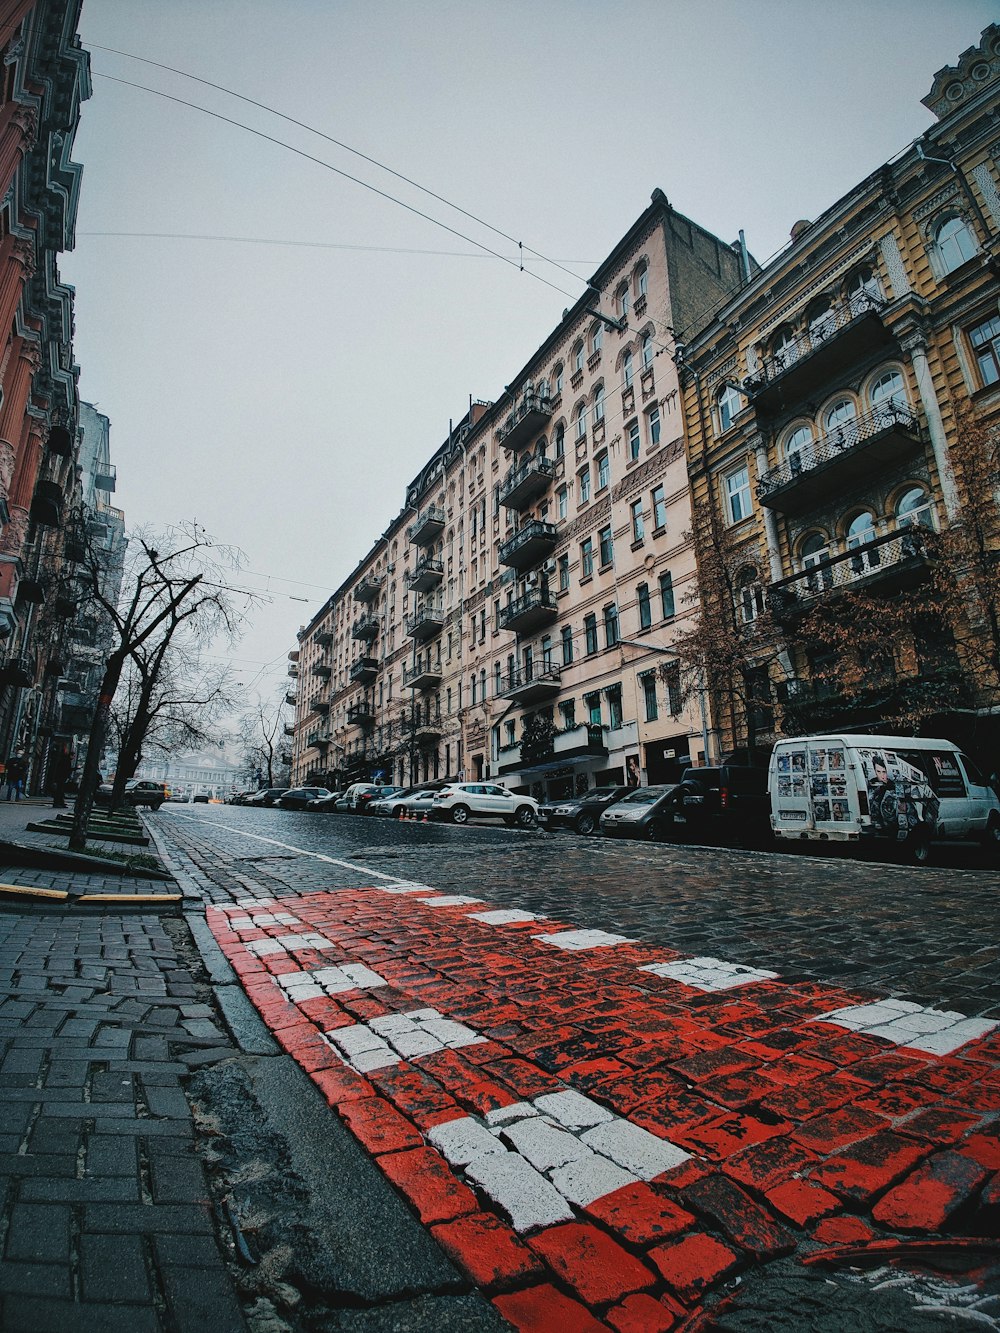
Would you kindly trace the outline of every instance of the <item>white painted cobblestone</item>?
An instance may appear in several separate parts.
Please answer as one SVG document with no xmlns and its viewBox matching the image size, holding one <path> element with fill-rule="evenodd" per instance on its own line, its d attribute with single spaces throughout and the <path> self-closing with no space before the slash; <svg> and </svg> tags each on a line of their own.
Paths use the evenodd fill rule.
<svg viewBox="0 0 1000 1333">
<path fill-rule="evenodd" d="M 871 1036 L 881 1037 L 897 1045 L 936 1055 L 946 1055 L 996 1029 L 997 1021 L 977 1018 L 969 1018 L 955 1011 L 938 1010 L 909 1001 L 886 999 L 871 1004 L 849 1006 L 818 1016 L 818 1020 Z"/>
<path fill-rule="evenodd" d="M 691 957 L 668 962 L 643 965 L 639 970 L 671 979 L 705 992 L 714 992 L 777 978 L 777 973 L 754 968 L 709 957 Z"/>
<path fill-rule="evenodd" d="M 579 951 L 636 942 L 634 939 L 596 929 L 580 929 L 563 931 L 545 935 L 533 936 L 536 941 L 549 944 L 562 949 Z"/>
<path fill-rule="evenodd" d="M 468 1163 L 465 1174 L 480 1187 L 496 1205 L 504 1211 L 517 1231 L 522 1232 L 573 1220 L 573 1212 L 568 1202 L 550 1182 L 517 1153 L 510 1152 L 501 1154 L 485 1154 Z"/>
<path fill-rule="evenodd" d="M 673 1144 L 617 1116 L 613 1121 L 599 1125 L 582 1133 L 581 1139 L 586 1144 L 643 1180 L 650 1180 L 661 1173 L 677 1166 L 689 1159 L 690 1154 Z"/>
<path fill-rule="evenodd" d="M 268 956 L 287 952 L 283 944 L 274 939 L 265 939 L 247 942 L 245 946 L 249 952 L 258 957 Z"/>
<path fill-rule="evenodd" d="M 577 1137 L 540 1116 L 517 1121 L 503 1128 L 503 1137 L 539 1171 L 548 1172 L 569 1162 L 589 1155 L 590 1151 Z"/>
<path fill-rule="evenodd" d="M 428 1133 L 428 1140 L 454 1165 L 464 1166 L 479 1157 L 490 1154 L 505 1154 L 508 1150 L 489 1130 L 473 1117 L 461 1117 L 432 1127 Z"/>
<path fill-rule="evenodd" d="M 560 1193 L 571 1202 L 581 1207 L 585 1207 L 602 1197 L 628 1185 L 637 1183 L 639 1178 L 602 1155 L 589 1151 L 587 1155 L 576 1159 L 552 1171 L 551 1180 Z"/>
<path fill-rule="evenodd" d="M 305 949 L 326 950 L 334 947 L 326 937 L 316 932 L 302 932 L 284 935 L 276 937 L 275 941 L 288 951 Z"/>
<path fill-rule="evenodd" d="M 499 1126 L 531 1116 L 536 1116 L 540 1114 L 530 1102 L 516 1102 L 503 1107 L 496 1108 L 486 1113 L 485 1120 L 488 1126 Z"/>
<path fill-rule="evenodd" d="M 469 913 L 469 919 L 492 925 L 500 925 L 526 922 L 539 919 L 535 913 L 519 909 L 498 909 L 481 912 Z"/>
<path fill-rule="evenodd" d="M 421 898 L 417 901 L 429 906 L 437 908 L 476 904 L 483 902 L 481 898 L 466 895 L 454 894 L 452 895 L 440 895 L 432 897 Z"/>
</svg>

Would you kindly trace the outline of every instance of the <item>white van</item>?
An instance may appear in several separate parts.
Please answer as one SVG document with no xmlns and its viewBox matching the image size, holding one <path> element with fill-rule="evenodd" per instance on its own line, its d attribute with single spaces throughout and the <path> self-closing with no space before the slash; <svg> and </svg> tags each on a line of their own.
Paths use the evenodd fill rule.
<svg viewBox="0 0 1000 1333">
<path fill-rule="evenodd" d="M 1000 801 L 974 763 L 951 741 L 927 738 L 839 734 L 782 739 L 775 744 L 768 770 L 772 833 L 778 840 L 853 841 L 876 838 L 896 841 L 912 861 L 927 861 L 931 841 L 937 839 L 975 839 L 1000 849 Z"/>
</svg>

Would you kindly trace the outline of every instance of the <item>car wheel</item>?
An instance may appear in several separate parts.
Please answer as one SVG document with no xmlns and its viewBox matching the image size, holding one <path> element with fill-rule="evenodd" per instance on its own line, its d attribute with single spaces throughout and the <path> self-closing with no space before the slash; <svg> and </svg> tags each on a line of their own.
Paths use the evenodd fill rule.
<svg viewBox="0 0 1000 1333">
<path fill-rule="evenodd" d="M 151 810 L 155 812 L 159 810 L 162 803 L 160 802 L 155 802 L 151 804 Z"/>
<path fill-rule="evenodd" d="M 906 859 L 910 864 L 925 865 L 929 862 L 931 853 L 930 841 L 926 833 L 914 830 L 903 845 Z"/>
<path fill-rule="evenodd" d="M 404 808 L 402 805 L 398 805 L 392 809 L 392 818 L 401 819 L 404 812 Z"/>
<path fill-rule="evenodd" d="M 515 819 L 518 826 L 522 828 L 533 828 L 536 822 L 536 815 L 530 806 L 523 806 L 518 808 L 515 814 Z"/>
<path fill-rule="evenodd" d="M 463 825 L 468 822 L 470 812 L 468 807 L 459 803 L 451 809 L 450 816 L 451 820 L 454 824 Z"/>
<path fill-rule="evenodd" d="M 592 813 L 584 812 L 578 818 L 576 822 L 576 831 L 582 835 L 591 835 L 597 826 L 597 822 L 595 817 Z"/>
<path fill-rule="evenodd" d="M 660 827 L 655 821 L 651 821 L 646 827 L 644 833 L 645 840 L 650 841 L 660 841 Z"/>
</svg>

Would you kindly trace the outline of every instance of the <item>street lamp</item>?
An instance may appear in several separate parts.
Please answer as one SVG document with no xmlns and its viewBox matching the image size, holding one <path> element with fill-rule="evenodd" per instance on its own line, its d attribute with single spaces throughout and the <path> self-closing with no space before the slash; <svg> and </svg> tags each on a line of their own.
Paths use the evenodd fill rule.
<svg viewBox="0 0 1000 1333">
<path fill-rule="evenodd" d="M 706 703 L 706 685 L 704 671 L 700 666 L 697 671 L 702 731 L 704 762 L 707 766 L 710 761 L 708 717 Z M 619 645 L 636 647 L 649 653 L 669 656 L 678 659 L 682 657 L 681 653 L 676 650 L 645 641 L 626 639 L 622 638 L 618 640 Z"/>
</svg>

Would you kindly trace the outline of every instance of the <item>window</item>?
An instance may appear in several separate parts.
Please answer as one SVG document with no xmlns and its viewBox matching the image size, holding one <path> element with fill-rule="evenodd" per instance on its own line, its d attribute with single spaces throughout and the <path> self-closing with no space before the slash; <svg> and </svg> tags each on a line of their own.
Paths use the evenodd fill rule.
<svg viewBox="0 0 1000 1333">
<path fill-rule="evenodd" d="M 628 388 L 632 385 L 633 379 L 633 359 L 630 351 L 626 351 L 623 360 L 623 387 Z"/>
<path fill-rule="evenodd" d="M 934 241 L 944 274 L 956 269 L 976 255 L 979 248 L 969 224 L 963 218 L 955 216 L 951 218 L 938 228 L 935 234 Z"/>
<path fill-rule="evenodd" d="M 876 276 L 870 267 L 864 267 L 856 272 L 849 281 L 846 289 L 849 308 L 852 315 L 860 314 L 881 302 L 881 290 Z"/>
<path fill-rule="evenodd" d="M 594 562 L 593 539 L 589 537 L 581 543 L 581 578 L 585 578 L 589 577 L 593 574 Z"/>
<path fill-rule="evenodd" d="M 571 730 L 576 726 L 575 711 L 575 700 L 570 700 L 559 705 L 562 718 L 563 730 Z"/>
<path fill-rule="evenodd" d="M 606 451 L 599 455 L 596 461 L 598 470 L 597 481 L 597 489 L 599 490 L 607 487 L 610 480 L 610 468 L 609 455 Z"/>
<path fill-rule="evenodd" d="M 646 297 L 648 290 L 648 267 L 644 264 L 639 267 L 637 274 L 637 293 L 639 298 Z"/>
<path fill-rule="evenodd" d="M 585 438 L 587 427 L 587 407 L 585 403 L 581 403 L 577 409 L 576 416 L 576 436 L 578 440 Z"/>
<path fill-rule="evenodd" d="M 641 499 L 633 502 L 631 506 L 631 514 L 633 542 L 637 543 L 644 540 L 643 503 Z"/>
<path fill-rule="evenodd" d="M 617 644 L 619 639 L 618 618 L 618 611 L 616 605 L 610 604 L 604 608 L 603 613 L 606 647 L 611 648 Z"/>
<path fill-rule="evenodd" d="M 727 384 L 720 391 L 717 400 L 717 408 L 720 432 L 725 432 L 730 429 L 737 415 L 743 410 L 743 400 L 741 395 L 733 385 Z"/>
<path fill-rule="evenodd" d="M 748 568 L 739 574 L 736 581 L 738 610 L 744 623 L 749 624 L 753 623 L 763 611 L 765 607 L 763 588 L 755 570 Z"/>
<path fill-rule="evenodd" d="M 590 469 L 588 464 L 578 475 L 579 485 L 579 503 L 582 504 L 590 501 Z"/>
<path fill-rule="evenodd" d="M 651 367 L 653 359 L 653 342 L 651 333 L 647 333 L 643 335 L 641 342 L 641 361 L 643 369 L 647 369 Z"/>
<path fill-rule="evenodd" d="M 658 485 L 651 493 L 654 533 L 663 531 L 666 526 L 666 512 L 665 489 L 663 485 Z"/>
<path fill-rule="evenodd" d="M 556 460 L 563 459 L 565 452 L 565 425 L 561 423 L 556 427 L 554 440 Z"/>
<path fill-rule="evenodd" d="M 640 430 L 638 422 L 634 420 L 627 425 L 626 430 L 628 456 L 630 461 L 637 461 L 640 455 L 641 441 Z"/>
<path fill-rule="evenodd" d="M 507 747 L 513 747 L 516 743 L 516 725 L 514 721 L 505 722 L 506 742 Z"/>
<path fill-rule="evenodd" d="M 822 532 L 814 532 L 803 541 L 800 548 L 800 566 L 803 571 L 815 569 L 829 554 L 828 538 Z M 806 581 L 809 593 L 815 594 L 832 586 L 832 574 L 827 566 L 810 575 Z"/>
<path fill-rule="evenodd" d="M 812 456 L 811 446 L 813 437 L 812 428 L 804 424 L 794 429 L 787 438 L 784 445 L 784 453 L 793 473 L 799 473 L 804 466 L 809 466 Z"/>
<path fill-rule="evenodd" d="M 744 466 L 724 478 L 727 520 L 731 525 L 740 522 L 749 516 L 752 511 L 749 475 L 748 467 Z"/>
<path fill-rule="evenodd" d="M 588 713 L 588 721 L 591 726 L 602 726 L 602 721 L 600 693 L 591 693 L 584 696 L 584 703 Z"/>
<path fill-rule="evenodd" d="M 907 406 L 907 397 L 903 378 L 900 372 L 896 370 L 891 370 L 882 374 L 871 387 L 869 396 L 872 407 L 877 410 L 881 408 L 888 409 Z"/>
<path fill-rule="evenodd" d="M 602 325 L 598 322 L 593 327 L 591 331 L 591 347 L 592 353 L 600 353 L 602 346 L 603 332 Z"/>
<path fill-rule="evenodd" d="M 810 305 L 807 315 L 808 331 L 812 345 L 816 345 L 829 338 L 836 328 L 836 318 L 830 301 L 826 297 Z"/>
<path fill-rule="evenodd" d="M 545 635 L 542 640 L 541 645 L 542 665 L 543 671 L 547 672 L 551 670 L 553 665 L 552 654 L 552 644 L 550 636 Z"/>
<path fill-rule="evenodd" d="M 566 553 L 559 557 L 558 564 L 558 583 L 560 591 L 567 591 L 570 586 L 569 557 Z"/>
<path fill-rule="evenodd" d="M 876 537 L 875 516 L 871 511 L 863 511 L 852 518 L 846 529 L 846 549 L 858 552 L 851 560 L 851 570 L 856 576 L 876 567 L 880 564 L 878 548 L 866 551 L 861 550 Z"/>
<path fill-rule="evenodd" d="M 657 407 L 653 407 L 648 412 L 646 416 L 647 426 L 647 437 L 651 448 L 659 444 L 660 440 L 661 427 L 659 411 Z"/>
<path fill-rule="evenodd" d="M 599 531 L 600 557 L 600 563 L 602 568 L 613 563 L 614 556 L 612 530 L 610 525 L 603 528 Z"/>
<path fill-rule="evenodd" d="M 775 368 L 779 372 L 796 361 L 799 355 L 798 343 L 793 330 L 790 325 L 784 325 L 776 332 L 771 345 L 771 353 Z"/>
<path fill-rule="evenodd" d="M 471 697 L 471 704 L 474 706 L 477 700 L 477 677 L 473 674 L 470 681 Z"/>
<path fill-rule="evenodd" d="M 564 368 L 562 363 L 558 363 L 555 368 L 554 372 L 555 392 L 558 396 L 563 390 L 564 376 Z"/>
<path fill-rule="evenodd" d="M 601 385 L 595 390 L 594 399 L 593 417 L 595 425 L 599 422 L 603 422 L 605 413 L 604 404 L 604 390 Z"/>
<path fill-rule="evenodd" d="M 852 399 L 844 398 L 835 403 L 826 413 L 824 419 L 825 429 L 828 434 L 837 432 L 841 428 L 855 419 L 857 414 L 856 406 Z"/>
<path fill-rule="evenodd" d="M 647 673 L 640 678 L 644 697 L 645 721 L 657 720 L 658 712 L 656 684 L 656 678 L 654 673 Z"/>
<path fill-rule="evenodd" d="M 675 613 L 675 600 L 671 574 L 668 570 L 660 576 L 659 583 L 662 615 L 664 619 L 671 619 Z"/>
<path fill-rule="evenodd" d="M 502 692 L 502 668 L 499 660 L 494 663 L 494 696 L 499 697 Z M 449 713 L 450 711 L 450 696 L 449 698 Z"/>
<path fill-rule="evenodd" d="M 590 614 L 584 618 L 585 640 L 585 648 L 587 655 L 593 655 L 598 651 L 597 626 L 596 615 Z"/>
<path fill-rule="evenodd" d="M 630 309 L 630 300 L 629 291 L 627 285 L 623 285 L 619 290 L 618 295 L 618 313 L 621 320 L 627 320 Z"/>
<path fill-rule="evenodd" d="M 683 705 L 683 695 L 681 683 L 681 672 L 680 663 L 673 662 L 666 665 L 662 670 L 666 686 L 668 710 L 672 716 L 676 717 L 681 713 Z"/>
<path fill-rule="evenodd" d="M 571 665 L 573 661 L 573 638 L 571 626 L 564 626 L 561 632 L 562 663 L 565 667 Z"/>
<path fill-rule="evenodd" d="M 584 346 L 582 342 L 578 342 L 574 348 L 573 356 L 574 374 L 582 372 L 584 364 Z"/>
<path fill-rule="evenodd" d="M 568 489 L 564 486 L 557 491 L 557 512 L 560 519 L 566 518 L 568 513 Z"/>
<path fill-rule="evenodd" d="M 994 316 L 975 327 L 971 330 L 969 336 L 978 367 L 983 387 L 1000 382 L 1000 316 Z"/>
<path fill-rule="evenodd" d="M 913 487 L 906 490 L 896 503 L 895 508 L 897 527 L 918 526 L 933 528 L 932 511 L 927 492 L 921 487 Z"/>
<path fill-rule="evenodd" d="M 649 586 L 644 583 L 637 586 L 637 602 L 639 626 L 642 631 L 651 627 L 651 608 Z"/>
</svg>

